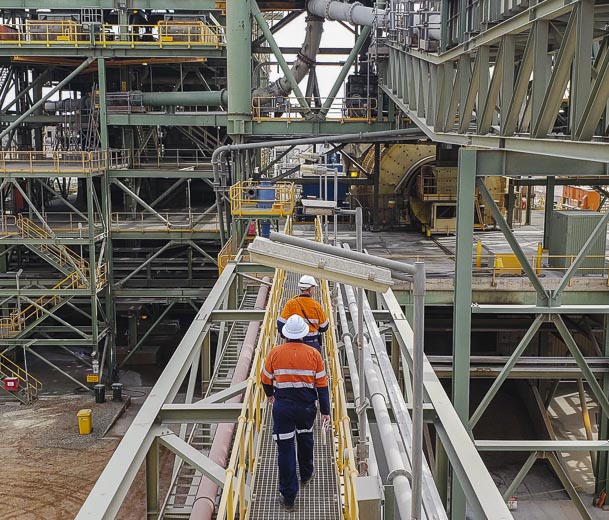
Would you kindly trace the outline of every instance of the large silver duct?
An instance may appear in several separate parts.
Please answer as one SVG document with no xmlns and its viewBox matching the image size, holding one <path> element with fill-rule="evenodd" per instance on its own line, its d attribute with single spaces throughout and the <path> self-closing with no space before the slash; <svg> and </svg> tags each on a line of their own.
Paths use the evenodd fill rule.
<svg viewBox="0 0 609 520">
<path fill-rule="evenodd" d="M 385 27 L 387 20 L 387 12 L 383 9 L 378 9 L 364 6 L 358 2 L 348 3 L 332 0 L 310 0 L 307 5 L 307 10 L 314 15 L 330 20 L 334 20 L 346 22 L 356 25 L 375 27 L 380 28 Z"/>
<path fill-rule="evenodd" d="M 314 65 L 319 51 L 323 29 L 324 18 L 309 14 L 306 20 L 306 36 L 296 60 L 292 67 L 291 71 L 297 83 L 300 83 L 307 75 L 312 65 Z M 285 97 L 289 96 L 292 90 L 288 80 L 284 77 L 281 78 L 267 86 L 256 89 L 253 93 L 253 98 L 268 98 Z M 260 99 L 261 104 L 265 104 L 264 99 Z"/>
</svg>

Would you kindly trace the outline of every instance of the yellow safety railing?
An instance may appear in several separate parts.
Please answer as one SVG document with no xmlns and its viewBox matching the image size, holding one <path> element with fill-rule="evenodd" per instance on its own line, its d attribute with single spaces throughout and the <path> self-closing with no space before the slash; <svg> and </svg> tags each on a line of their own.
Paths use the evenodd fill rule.
<svg viewBox="0 0 609 520">
<path fill-rule="evenodd" d="M 245 393 L 241 413 L 239 417 L 230 460 L 225 472 L 225 481 L 216 518 L 220 520 L 233 520 L 237 518 L 244 519 L 246 512 L 246 491 L 245 484 L 248 476 L 253 473 L 256 461 L 257 445 L 256 440 L 260 438 L 259 434 L 267 408 L 262 406 L 265 396 L 260 379 L 260 375 L 266 356 L 273 346 L 276 335 L 276 319 L 280 312 L 283 287 L 285 279 L 285 270 L 276 270 L 267 305 L 264 319 L 260 331 L 259 339 Z M 284 229 L 285 234 L 291 234 L 292 228 L 292 222 L 289 218 Z"/>
<path fill-rule="evenodd" d="M 148 212 L 113 212 L 111 215 L 111 223 L 112 231 L 117 233 L 138 231 L 142 233 L 151 232 L 163 232 L 178 231 L 184 233 L 204 232 L 219 233 L 219 223 L 215 214 L 205 213 L 167 212 L 158 212 L 155 214 Z"/>
<path fill-rule="evenodd" d="M 35 173 L 39 172 L 50 173 L 59 173 L 88 174 L 99 173 L 106 169 L 107 161 L 105 152 L 98 151 L 0 151 L 0 173 Z"/>
<path fill-rule="evenodd" d="M 224 27 L 199 21 L 162 21 L 155 25 L 90 24 L 86 26 L 74 20 L 29 20 L 24 24 L 0 25 L 0 46 L 71 47 L 153 47 L 162 48 L 166 46 L 183 47 L 209 47 L 218 48 L 226 44 Z"/>
<path fill-rule="evenodd" d="M 17 308 L 11 312 L 10 317 L 4 318 L 0 321 L 0 337 L 9 337 L 18 334 L 27 327 L 28 322 L 35 321 L 45 314 L 42 309 L 52 308 L 61 302 L 63 297 L 59 295 L 46 295 L 40 297 L 33 303 L 26 306 L 21 310 Z M 84 288 L 78 274 L 75 272 L 68 275 L 54 286 L 53 289 L 65 289 Z"/>
<path fill-rule="evenodd" d="M 294 183 L 288 182 L 278 182 L 272 185 L 267 186 L 261 183 L 252 181 L 242 181 L 231 186 L 229 194 L 231 205 L 231 211 L 232 215 L 241 217 L 245 216 L 250 217 L 254 216 L 267 217 L 284 217 L 291 216 L 294 210 L 295 202 L 295 190 Z"/>
<path fill-rule="evenodd" d="M 42 383 L 20 366 L 15 363 L 9 358 L 1 353 L 0 355 L 0 375 L 4 377 L 14 377 L 18 379 L 20 387 L 24 388 L 27 394 L 28 401 L 31 402 L 37 397 L 39 392 L 42 388 Z"/>
<path fill-rule="evenodd" d="M 259 122 L 273 120 L 279 120 L 283 122 L 300 121 L 304 120 L 304 111 L 296 98 L 253 97 L 252 102 L 252 117 L 254 121 Z M 351 98 L 335 98 L 324 118 L 327 121 L 338 121 L 342 123 L 357 122 L 371 123 L 377 119 L 377 100 L 373 98 L 364 98 L 355 97 Z M 320 110 L 314 103 L 314 98 L 307 98 L 308 103 L 314 113 Z"/>
<path fill-rule="evenodd" d="M 343 490 L 343 519 L 348 520 L 355 520 L 359 518 L 359 512 L 355 488 L 358 475 L 355 452 L 352 443 L 350 418 L 348 414 L 346 393 L 337 343 L 336 326 L 334 319 L 335 314 L 331 305 L 332 298 L 327 280 L 322 280 L 320 285 L 321 297 L 321 303 L 330 322 L 329 328 L 325 335 L 325 346 L 331 390 L 333 428 L 335 437 L 335 453 L 337 468 Z M 321 242 L 323 238 L 323 225 L 319 216 L 315 221 L 315 233 L 316 241 Z"/>
<path fill-rule="evenodd" d="M 53 256 L 60 266 L 75 266 L 82 271 L 88 270 L 89 266 L 87 261 L 76 253 L 64 246 L 55 244 L 39 244 L 37 246 L 40 250 Z M 52 238 L 51 233 L 46 229 L 38 225 L 31 220 L 20 215 L 17 220 L 17 226 L 23 238 L 48 239 Z"/>
</svg>

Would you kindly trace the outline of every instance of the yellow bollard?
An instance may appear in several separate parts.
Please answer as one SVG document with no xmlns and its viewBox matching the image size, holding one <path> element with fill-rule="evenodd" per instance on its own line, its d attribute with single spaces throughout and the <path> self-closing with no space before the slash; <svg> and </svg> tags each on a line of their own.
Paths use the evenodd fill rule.
<svg viewBox="0 0 609 520">
<path fill-rule="evenodd" d="M 482 242 L 480 241 L 477 242 L 476 257 L 476 267 L 479 268 L 481 267 L 482 247 Z"/>
<path fill-rule="evenodd" d="M 542 261 L 542 257 L 543 251 L 542 243 L 538 243 L 536 259 L 536 273 L 537 275 L 541 274 Z"/>
</svg>

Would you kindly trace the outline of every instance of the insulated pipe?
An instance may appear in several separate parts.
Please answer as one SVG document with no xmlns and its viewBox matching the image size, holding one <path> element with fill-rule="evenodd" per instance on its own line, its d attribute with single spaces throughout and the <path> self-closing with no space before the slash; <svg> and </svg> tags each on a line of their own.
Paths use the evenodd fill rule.
<svg viewBox="0 0 609 520">
<path fill-rule="evenodd" d="M 341 338 L 345 348 L 345 352 L 349 369 L 349 376 L 351 380 L 351 386 L 355 402 L 357 407 L 360 400 L 360 381 L 356 358 L 354 352 L 353 344 L 349 330 L 348 322 L 342 293 L 339 286 L 337 297 L 337 308 L 342 334 Z M 368 475 L 378 475 L 378 468 L 374 451 L 374 444 L 369 444 Z M 364 415 L 364 419 L 368 424 L 368 419 Z"/>
<path fill-rule="evenodd" d="M 387 12 L 383 9 L 377 9 L 364 6 L 358 2 L 348 3 L 331 0 L 310 0 L 307 5 L 307 10 L 314 15 L 330 20 L 334 20 L 348 22 L 355 25 L 359 25 L 371 27 L 383 28 L 387 23 Z"/>
<path fill-rule="evenodd" d="M 220 187 L 220 166 L 222 158 L 228 152 L 247 150 L 255 150 L 263 148 L 272 148 L 280 146 L 293 146 L 311 144 L 343 143 L 348 142 L 372 142 L 377 139 L 387 139 L 411 136 L 423 136 L 422 132 L 417 128 L 408 128 L 410 129 L 389 130 L 385 131 L 349 134 L 345 134 L 341 136 L 326 136 L 279 140 L 280 141 L 267 141 L 251 143 L 224 145 L 215 149 L 211 159 L 214 176 L 214 181 Z"/>
<path fill-rule="evenodd" d="M 402 441 L 407 448 L 413 444 L 413 427 L 405 400 L 394 374 L 386 348 L 385 341 L 381 336 L 369 302 L 365 299 L 364 306 L 364 318 L 372 347 L 386 386 L 390 403 L 396 420 Z M 431 472 L 428 466 L 421 457 L 421 468 L 420 472 L 423 483 L 421 494 L 427 517 L 434 520 L 445 519 L 446 514 Z M 355 295 L 352 287 L 346 287 L 345 292 L 350 303 L 355 301 Z M 413 461 L 411 466 L 415 468 L 419 461 Z M 413 460 L 413 455 L 407 452 L 408 459 Z M 416 470 L 413 468 L 413 477 Z"/>
<path fill-rule="evenodd" d="M 388 467 L 388 482 L 394 486 L 396 502 L 401 519 L 410 519 L 411 509 L 411 490 L 408 478 L 408 472 L 404 464 L 387 407 L 386 400 L 386 392 L 377 367 L 372 360 L 369 349 L 366 349 L 364 368 L 366 385 L 367 384 L 371 402 L 379 431 L 379 436 Z M 358 319 L 357 301 L 356 303 L 352 286 L 344 286 L 352 319 L 353 322 Z"/>
<path fill-rule="evenodd" d="M 256 341 L 262 322 L 250 322 L 247 330 L 231 382 L 231 386 L 245 381 L 248 377 L 257 341 Z M 190 516 L 194 520 L 211 520 L 215 509 L 215 504 L 219 486 L 207 478 L 203 477 L 200 483 Z M 220 423 L 217 427 L 208 457 L 224 469 L 226 464 L 231 446 L 235 424 L 231 423 Z M 265 283 L 260 287 L 255 304 L 255 310 L 261 310 L 265 308 L 270 287 Z M 226 402 L 229 403 L 242 402 L 242 396 L 235 396 Z M 270 277 L 264 277 L 263 282 L 270 282 Z"/>
<path fill-rule="evenodd" d="M 141 105 L 157 107 L 164 106 L 221 106 L 226 107 L 228 104 L 228 92 L 224 89 L 217 91 L 196 91 L 174 92 L 148 92 L 134 91 L 130 93 L 131 103 Z"/>
<path fill-rule="evenodd" d="M 296 84 L 300 83 L 307 75 L 311 67 L 315 64 L 316 58 L 320 48 L 324 19 L 313 15 L 307 17 L 306 34 L 305 39 L 294 63 L 291 69 L 292 74 Z M 266 100 L 270 102 L 272 98 L 289 96 L 293 89 L 293 87 L 285 76 L 267 86 L 254 90 L 253 95 L 254 98 L 270 98 L 260 100 L 260 104 L 264 105 Z"/>
</svg>

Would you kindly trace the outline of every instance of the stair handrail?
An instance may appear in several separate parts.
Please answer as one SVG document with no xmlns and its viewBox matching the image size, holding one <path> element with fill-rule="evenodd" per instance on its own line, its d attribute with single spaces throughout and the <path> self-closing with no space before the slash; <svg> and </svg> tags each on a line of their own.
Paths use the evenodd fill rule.
<svg viewBox="0 0 609 520">
<path fill-rule="evenodd" d="M 36 398 L 39 392 L 42 388 L 42 383 L 23 368 L 14 362 L 9 358 L 3 354 L 0 353 L 0 376 L 4 377 L 16 377 L 25 387 L 28 397 L 29 402 Z"/>
<path fill-rule="evenodd" d="M 64 297 L 60 295 L 43 295 L 35 300 L 35 303 L 30 304 L 20 311 L 16 309 L 12 311 L 9 318 L 2 318 L 0 321 L 0 331 L 4 328 L 9 328 L 9 333 L 19 333 L 23 330 L 22 326 L 26 324 L 33 316 L 37 320 L 43 312 L 40 307 L 53 307 L 59 303 Z M 54 286 L 52 290 L 61 289 L 71 289 L 84 287 L 80 282 L 80 277 L 76 271 L 68 275 Z"/>
</svg>

